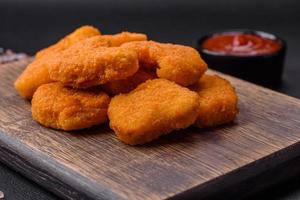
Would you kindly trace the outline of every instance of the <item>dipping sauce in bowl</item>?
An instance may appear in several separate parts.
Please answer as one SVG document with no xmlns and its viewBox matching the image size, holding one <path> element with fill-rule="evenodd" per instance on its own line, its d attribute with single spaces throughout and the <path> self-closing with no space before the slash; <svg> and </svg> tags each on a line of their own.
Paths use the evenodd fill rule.
<svg viewBox="0 0 300 200">
<path fill-rule="evenodd" d="M 285 42 L 281 39 L 273 34 L 260 31 L 250 30 L 227 30 L 229 31 L 217 32 L 208 34 L 200 38 L 198 42 L 197 48 L 203 58 L 207 63 L 210 68 L 233 75 L 252 82 L 273 88 L 274 88 L 280 85 L 283 69 L 286 47 Z"/>
<path fill-rule="evenodd" d="M 265 35 L 265 37 L 258 35 L 246 33 L 234 32 L 226 32 L 228 33 L 216 34 L 204 41 L 202 45 L 203 49 L 204 49 L 213 53 L 236 56 L 245 56 L 262 55 L 271 54 L 277 52 L 282 46 L 281 42 L 277 40 L 271 35 Z"/>
</svg>

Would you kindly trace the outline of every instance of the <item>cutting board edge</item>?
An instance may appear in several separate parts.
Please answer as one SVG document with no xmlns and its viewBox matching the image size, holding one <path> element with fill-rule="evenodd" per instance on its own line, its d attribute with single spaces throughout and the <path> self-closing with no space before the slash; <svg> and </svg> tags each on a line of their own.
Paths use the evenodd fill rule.
<svg viewBox="0 0 300 200">
<path fill-rule="evenodd" d="M 224 174 L 202 184 L 194 187 L 181 193 L 180 193 L 168 198 L 174 200 L 178 200 L 186 198 L 191 199 L 197 196 L 197 199 L 212 199 L 209 197 L 215 197 L 218 193 L 224 194 L 223 191 L 227 191 L 227 189 L 237 186 L 238 184 L 260 175 L 265 172 L 276 168 L 276 167 L 300 157 L 300 140 L 291 145 L 281 149 L 266 156 L 245 165 L 241 167 Z M 247 175 L 242 177 L 241 174 L 245 175 L 245 170 Z M 228 179 L 232 179 L 229 182 L 232 184 L 228 184 Z M 268 163 L 268 160 L 272 160 L 273 161 Z M 300 169 L 298 173 L 296 174 L 300 173 Z M 210 189 L 208 193 L 208 188 Z M 272 163 L 271 167 L 270 163 Z M 291 176 L 291 174 L 288 175 Z"/>
<path fill-rule="evenodd" d="M 67 169 L 54 160 L 40 152 L 34 151 L 25 145 L 4 133 L 0 129 L 0 161 L 9 167 L 20 173 L 29 179 L 33 181 L 60 197 L 67 199 L 84 199 L 111 199 L 116 200 L 123 199 L 120 196 L 97 183 L 91 181 L 70 169 Z"/>
<path fill-rule="evenodd" d="M 60 197 L 67 199 L 78 199 L 79 196 L 82 199 L 123 199 L 118 195 L 107 189 L 95 183 L 88 183 L 88 180 L 75 172 L 65 173 L 66 169 L 47 156 L 32 150 L 21 143 L 6 135 L 0 129 L 0 161 L 16 171 Z M 252 162 L 242 167 L 222 175 L 205 183 L 168 198 L 175 200 L 197 195 L 201 200 L 211 196 L 217 194 L 218 190 L 223 190 L 229 187 L 231 187 L 247 179 L 262 173 L 284 163 L 290 161 L 300 155 L 300 142 L 297 142 L 292 145 L 280 150 L 258 160 Z M 240 172 L 247 170 L 248 176 L 240 177 Z M 272 159 L 272 166 L 264 167 L 269 159 Z M 221 183 L 226 179 L 227 184 L 229 179 L 233 180 L 231 185 Z M 260 170 L 256 170 L 258 165 L 260 165 Z M 34 172 L 29 172 L 34 168 Z M 80 179 L 81 185 L 77 180 Z M 92 185 L 95 187 L 87 188 Z M 40 173 L 37 177 L 36 173 Z M 8 160 L 12 161 L 14 162 L 8 162 Z M 255 168 L 255 175 L 253 173 Z M 53 187 L 58 185 L 60 187 Z M 54 172 L 56 175 L 52 175 Z M 207 191 L 209 187 L 211 189 Z"/>
</svg>

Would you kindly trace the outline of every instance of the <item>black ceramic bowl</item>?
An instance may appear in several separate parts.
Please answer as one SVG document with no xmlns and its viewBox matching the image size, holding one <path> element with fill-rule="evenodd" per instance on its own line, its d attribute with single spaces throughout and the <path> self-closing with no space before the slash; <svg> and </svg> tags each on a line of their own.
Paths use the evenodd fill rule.
<svg viewBox="0 0 300 200">
<path fill-rule="evenodd" d="M 203 37 L 198 41 L 197 48 L 201 55 L 204 60 L 206 61 L 210 68 L 244 79 L 255 83 L 269 87 L 276 87 L 280 84 L 283 71 L 284 61 L 286 49 L 286 45 L 284 41 L 278 37 L 273 34 L 268 33 L 260 31 L 248 30 L 225 30 L 227 31 L 215 32 L 208 34 Z M 267 54 L 255 55 L 227 55 L 221 54 L 214 52 L 209 51 L 202 46 L 203 42 L 212 36 L 224 33 L 232 33 L 230 32 L 239 33 L 243 33 L 255 35 L 265 38 L 275 40 L 281 44 L 280 49 L 275 52 Z"/>
</svg>

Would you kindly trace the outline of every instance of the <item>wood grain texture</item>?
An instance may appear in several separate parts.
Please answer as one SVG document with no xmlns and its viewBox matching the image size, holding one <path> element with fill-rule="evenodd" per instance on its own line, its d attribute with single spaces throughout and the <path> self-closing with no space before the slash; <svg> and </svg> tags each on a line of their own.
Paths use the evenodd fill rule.
<svg viewBox="0 0 300 200">
<path fill-rule="evenodd" d="M 0 160 L 10 166 L 64 198 L 69 199 L 164 199 L 169 198 L 180 199 L 195 193 L 199 199 L 207 197 L 225 188 L 244 181 L 297 157 L 300 153 L 300 101 L 296 99 L 240 80 L 235 78 L 223 75 L 232 82 L 238 91 L 240 114 L 233 124 L 211 129 L 204 130 L 193 128 L 175 132 L 147 145 L 133 147 L 126 145 L 119 141 L 107 125 L 98 126 L 87 130 L 68 132 L 58 131 L 42 127 L 31 118 L 30 107 L 30 102 L 24 100 L 19 97 L 13 86 L 13 82 L 30 60 L 25 60 L 0 66 Z"/>
</svg>

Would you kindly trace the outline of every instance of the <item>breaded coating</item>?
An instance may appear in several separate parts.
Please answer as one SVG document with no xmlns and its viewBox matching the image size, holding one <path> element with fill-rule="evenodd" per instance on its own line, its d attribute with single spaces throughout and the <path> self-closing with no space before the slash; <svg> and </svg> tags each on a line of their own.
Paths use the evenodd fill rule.
<svg viewBox="0 0 300 200">
<path fill-rule="evenodd" d="M 48 59 L 48 69 L 51 79 L 57 81 L 61 82 L 66 85 L 72 86 L 78 88 L 85 88 L 102 84 L 112 81 L 126 78 L 136 73 L 139 67 L 137 53 L 133 50 L 121 47 L 106 47 L 95 45 L 94 40 L 102 41 L 101 36 L 96 36 L 77 43 L 65 50 L 52 56 L 52 59 Z"/>
<path fill-rule="evenodd" d="M 197 92 L 200 97 L 200 102 L 199 113 L 195 125 L 199 128 L 216 126 L 230 122 L 235 118 L 238 113 L 237 103 L 238 99 L 235 90 L 230 82 L 216 75 L 203 75 L 203 77 L 199 80 L 197 84 L 196 84 L 191 87 L 192 90 Z"/>
<path fill-rule="evenodd" d="M 116 47 L 122 45 L 124 43 L 135 41 L 146 41 L 147 39 L 147 35 L 139 33 L 124 32 L 120 32 L 122 33 L 119 33 L 111 35 L 102 35 L 102 38 L 107 41 L 109 42 L 109 46 L 114 47 Z"/>
<path fill-rule="evenodd" d="M 139 86 L 134 90 L 127 94 L 121 94 L 112 98 L 111 102 L 108 109 L 108 115 L 110 122 L 110 126 L 115 132 L 120 140 L 128 144 L 133 145 L 141 144 L 152 141 L 160 136 L 168 133 L 174 130 L 182 129 L 187 127 L 194 123 L 198 115 L 199 101 L 199 96 L 194 92 L 190 90 L 165 79 L 156 79 L 152 80 L 149 80 Z"/>
<path fill-rule="evenodd" d="M 122 47 L 130 49 L 135 49 L 138 54 L 140 63 L 145 66 L 152 68 L 157 68 L 156 72 L 158 77 L 167 79 L 175 82 L 183 86 L 187 86 L 196 83 L 199 79 L 204 73 L 207 69 L 207 65 L 196 50 L 192 48 L 187 46 L 179 45 L 164 43 L 160 43 L 152 41 L 138 41 L 136 42 L 131 42 L 123 44 Z"/>
<path fill-rule="evenodd" d="M 54 55 L 58 54 L 78 42 L 81 42 L 81 45 L 87 46 L 90 48 L 97 48 L 101 46 L 109 47 L 110 46 L 118 46 L 122 44 L 127 42 L 134 41 L 147 40 L 147 36 L 143 34 L 125 32 L 113 35 L 99 35 L 101 34 L 99 30 L 91 26 L 82 26 L 60 40 L 60 41 L 53 45 L 40 51 L 36 55 L 36 59 L 30 64 L 27 67 L 15 82 L 15 87 L 22 97 L 27 99 L 31 99 L 33 94 L 37 88 L 43 84 L 53 82 L 49 75 L 47 65 L 49 59 L 56 59 Z"/>
<path fill-rule="evenodd" d="M 51 45 L 51 46 L 41 50 L 36 53 L 36 58 L 39 58 L 50 53 L 57 52 L 59 52 L 71 46 L 79 41 L 83 40 L 90 37 L 91 37 L 102 34 L 100 32 L 96 27 L 86 25 L 76 29 L 76 30 L 71 33 L 63 38 L 53 45 Z"/>
<path fill-rule="evenodd" d="M 81 90 L 69 88 L 64 86 L 60 83 L 56 82 L 57 83 L 51 83 L 40 86 L 34 94 L 32 101 L 32 115 L 34 119 L 44 126 L 49 127 L 56 129 L 69 130 L 74 130 L 91 127 L 91 126 L 103 123 L 107 121 L 107 111 L 110 100 L 109 96 L 102 91 L 92 90 Z"/>
<path fill-rule="evenodd" d="M 16 89 L 23 98 L 30 99 L 32 98 L 33 94 L 39 86 L 40 86 L 47 83 L 53 82 L 53 79 L 51 79 L 48 71 L 48 67 L 47 67 L 51 61 L 52 60 L 56 59 L 56 54 L 51 53 L 49 54 L 44 56 L 40 58 L 36 59 L 26 67 L 26 68 L 14 83 Z M 91 38 L 90 43 L 90 45 L 99 46 L 106 46 L 109 44 L 105 41 L 101 40 L 96 40 L 93 38 Z"/>
<path fill-rule="evenodd" d="M 144 82 L 150 79 L 154 79 L 157 78 L 157 77 L 154 71 L 139 68 L 139 70 L 133 75 L 125 79 L 118 80 L 106 83 L 107 84 L 102 85 L 103 90 L 109 94 L 110 95 L 116 95 L 122 93 L 127 93 L 134 89 L 139 85 Z"/>
<path fill-rule="evenodd" d="M 26 67 L 26 68 L 22 73 L 17 79 L 14 84 L 15 87 L 18 92 L 23 98 L 27 99 L 31 99 L 34 93 L 38 87 L 46 83 L 48 83 L 52 82 L 49 75 L 47 67 L 45 64 L 45 60 L 43 59 L 36 59 Z"/>
</svg>

